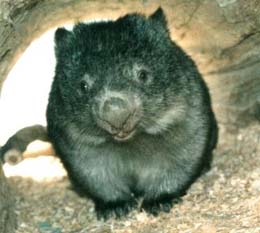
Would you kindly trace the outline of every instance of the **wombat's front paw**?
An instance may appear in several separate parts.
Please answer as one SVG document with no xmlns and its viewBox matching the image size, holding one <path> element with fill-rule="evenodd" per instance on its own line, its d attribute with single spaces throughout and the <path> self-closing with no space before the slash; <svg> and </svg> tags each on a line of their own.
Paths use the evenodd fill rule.
<svg viewBox="0 0 260 233">
<path fill-rule="evenodd" d="M 147 202 L 149 201 L 144 201 L 142 204 L 141 209 L 148 213 L 153 215 L 156 216 L 159 214 L 160 210 L 160 203 L 156 201 L 153 201 L 149 202 L 151 201 Z"/>
<path fill-rule="evenodd" d="M 105 221 L 113 217 L 120 218 L 125 216 L 133 209 L 137 207 L 137 203 L 136 200 L 130 200 L 132 201 L 124 202 L 100 203 L 96 203 L 96 213 L 98 220 L 103 220 Z"/>
<path fill-rule="evenodd" d="M 182 200 L 181 198 L 169 199 L 168 198 L 166 199 L 150 201 L 146 201 L 144 200 L 142 204 L 141 209 L 142 209 L 148 213 L 153 215 L 154 216 L 158 216 L 158 214 L 162 211 L 168 213 L 170 212 L 173 205 L 181 202 Z"/>
</svg>

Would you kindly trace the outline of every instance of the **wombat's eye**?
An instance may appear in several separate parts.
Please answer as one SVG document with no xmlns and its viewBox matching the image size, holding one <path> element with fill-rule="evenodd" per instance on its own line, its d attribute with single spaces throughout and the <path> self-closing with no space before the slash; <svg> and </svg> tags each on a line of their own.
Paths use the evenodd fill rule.
<svg viewBox="0 0 260 233">
<path fill-rule="evenodd" d="M 89 89 L 88 83 L 86 81 L 82 80 L 80 83 L 80 89 L 82 93 L 86 93 Z"/>
<path fill-rule="evenodd" d="M 139 81 L 143 82 L 141 83 L 146 83 L 148 81 L 149 77 L 148 73 L 144 70 L 140 70 L 138 74 L 138 77 Z"/>
</svg>

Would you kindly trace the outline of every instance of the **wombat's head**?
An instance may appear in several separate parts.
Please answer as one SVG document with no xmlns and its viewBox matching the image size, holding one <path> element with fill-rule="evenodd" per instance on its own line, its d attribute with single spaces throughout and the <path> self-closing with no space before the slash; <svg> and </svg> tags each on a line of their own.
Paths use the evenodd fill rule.
<svg viewBox="0 0 260 233">
<path fill-rule="evenodd" d="M 176 118 L 183 118 L 183 103 L 181 103 L 179 81 L 182 74 L 183 58 L 184 54 L 171 40 L 168 32 L 165 17 L 160 8 L 148 18 L 138 14 L 127 15 L 115 21 L 97 22 L 86 24 L 77 24 L 71 32 L 63 28 L 58 29 L 55 35 L 57 64 L 55 82 L 57 83 L 60 95 L 60 102 L 71 121 L 78 125 L 83 130 L 94 137 L 112 138 L 118 141 L 125 141 L 140 133 L 157 134 L 167 130 Z"/>
</svg>

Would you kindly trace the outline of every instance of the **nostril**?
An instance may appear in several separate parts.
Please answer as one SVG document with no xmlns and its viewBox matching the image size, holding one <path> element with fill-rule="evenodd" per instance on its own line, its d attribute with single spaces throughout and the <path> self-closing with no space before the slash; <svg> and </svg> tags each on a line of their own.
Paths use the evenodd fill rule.
<svg viewBox="0 0 260 233">
<path fill-rule="evenodd" d="M 104 107 L 103 111 L 106 112 L 114 111 L 123 110 L 127 108 L 127 103 L 124 99 L 116 97 L 112 97 L 108 99 L 107 99 L 104 104 L 103 109 Z"/>
</svg>

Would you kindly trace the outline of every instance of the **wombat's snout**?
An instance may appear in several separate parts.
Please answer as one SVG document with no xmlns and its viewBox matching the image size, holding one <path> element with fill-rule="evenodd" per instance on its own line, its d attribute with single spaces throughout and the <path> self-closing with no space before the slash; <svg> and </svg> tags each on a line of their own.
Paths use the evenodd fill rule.
<svg viewBox="0 0 260 233">
<path fill-rule="evenodd" d="M 102 112 L 103 118 L 112 126 L 119 129 L 123 127 L 127 120 L 127 119 L 130 115 L 132 110 L 130 104 L 124 99 L 117 97 L 112 97 L 104 101 Z"/>
<path fill-rule="evenodd" d="M 96 115 L 97 113 L 97 122 L 99 126 L 109 132 L 113 137 L 115 139 L 119 141 L 123 141 L 129 139 L 134 135 L 136 126 L 140 117 L 140 105 L 136 98 L 130 95 L 119 93 L 121 92 L 109 92 L 102 96 L 99 100 Z"/>
</svg>

